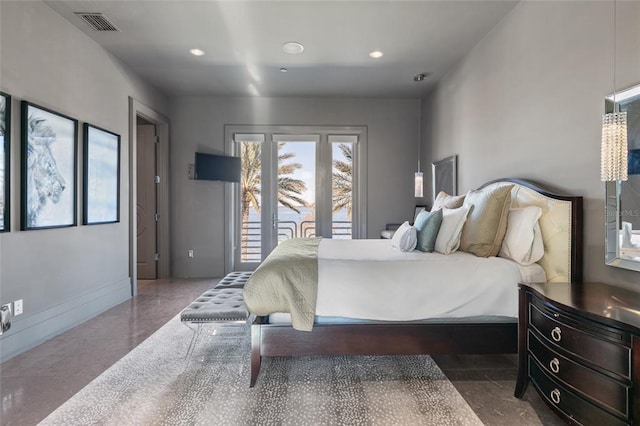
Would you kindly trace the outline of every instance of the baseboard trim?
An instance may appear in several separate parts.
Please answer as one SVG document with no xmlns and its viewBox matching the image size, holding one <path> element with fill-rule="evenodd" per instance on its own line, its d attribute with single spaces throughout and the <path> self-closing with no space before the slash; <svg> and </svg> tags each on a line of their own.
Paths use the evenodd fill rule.
<svg viewBox="0 0 640 426">
<path fill-rule="evenodd" d="M 22 319 L 13 318 L 11 328 L 0 339 L 0 362 L 4 362 L 78 325 L 131 298 L 131 290 L 130 279 L 127 278 L 102 287 L 66 302 Z"/>
</svg>

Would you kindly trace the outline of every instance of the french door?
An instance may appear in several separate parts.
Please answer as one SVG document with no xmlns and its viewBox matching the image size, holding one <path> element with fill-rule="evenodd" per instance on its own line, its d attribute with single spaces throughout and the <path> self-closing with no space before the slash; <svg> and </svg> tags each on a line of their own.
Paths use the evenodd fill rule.
<svg viewBox="0 0 640 426">
<path fill-rule="evenodd" d="M 231 202 L 233 222 L 231 231 L 233 251 L 231 270 L 252 270 L 282 241 L 292 238 L 321 236 L 325 238 L 358 238 L 362 236 L 364 222 L 360 206 L 363 201 L 357 197 L 362 190 L 359 180 L 359 170 L 362 135 L 357 132 L 339 133 L 334 129 L 315 128 L 316 132 L 295 132 L 295 130 L 315 130 L 311 128 L 271 127 L 259 132 L 254 128 L 247 129 L 255 132 L 230 132 L 233 154 L 241 158 L 242 171 L 241 183 L 232 191 Z"/>
</svg>

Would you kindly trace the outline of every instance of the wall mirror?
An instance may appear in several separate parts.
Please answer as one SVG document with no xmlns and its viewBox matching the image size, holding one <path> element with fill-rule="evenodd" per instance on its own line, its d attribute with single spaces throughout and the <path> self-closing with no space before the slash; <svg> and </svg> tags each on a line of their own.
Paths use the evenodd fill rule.
<svg viewBox="0 0 640 426">
<path fill-rule="evenodd" d="M 640 85 L 615 94 L 615 100 L 619 107 L 620 111 L 627 111 L 628 157 L 628 181 L 606 182 L 606 257 L 605 261 L 607 265 L 640 271 Z M 614 110 L 613 96 L 608 96 L 605 101 L 605 112 L 610 112 Z"/>
</svg>

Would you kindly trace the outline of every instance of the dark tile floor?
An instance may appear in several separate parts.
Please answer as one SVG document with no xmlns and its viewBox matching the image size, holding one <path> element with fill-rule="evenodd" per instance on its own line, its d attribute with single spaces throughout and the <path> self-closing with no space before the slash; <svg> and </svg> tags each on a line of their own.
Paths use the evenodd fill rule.
<svg viewBox="0 0 640 426">
<path fill-rule="evenodd" d="M 139 281 L 138 296 L 0 365 L 0 392 L 2 400 L 1 425 L 35 425 L 168 321 L 205 290 L 213 285 L 216 280 L 182 280 Z M 441 368 L 486 425 L 559 425 L 563 424 L 545 405 L 533 389 L 528 390 L 523 401 L 513 397 L 517 367 L 516 356 L 442 356 L 434 357 Z"/>
<path fill-rule="evenodd" d="M 529 386 L 522 400 L 513 397 L 517 375 L 517 355 L 449 355 L 447 356 L 432 356 L 438 365 L 482 421 L 487 425 L 503 426 L 524 425 L 565 425 L 564 421 L 548 408 L 534 389 L 533 384 Z"/>
</svg>

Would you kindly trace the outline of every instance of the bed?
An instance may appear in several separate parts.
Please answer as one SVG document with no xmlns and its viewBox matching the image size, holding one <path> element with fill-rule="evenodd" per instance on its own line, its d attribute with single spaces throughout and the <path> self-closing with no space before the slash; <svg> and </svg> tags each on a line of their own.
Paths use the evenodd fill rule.
<svg viewBox="0 0 640 426">
<path fill-rule="evenodd" d="M 384 320 L 368 319 L 367 312 L 354 319 L 340 316 L 349 307 L 329 305 L 327 291 L 318 288 L 318 302 L 322 315 L 317 317 L 314 312 L 304 312 L 303 316 L 315 315 L 309 320 L 314 322 L 311 331 L 296 330 L 281 314 L 265 315 L 258 312 L 251 326 L 251 386 L 255 386 L 263 357 L 314 355 L 395 355 L 440 354 L 500 354 L 517 352 L 517 311 L 508 310 L 498 315 L 484 316 L 470 305 L 453 314 L 439 313 L 436 317 L 417 321 L 402 317 L 402 308 Z M 534 265 L 541 269 L 548 282 L 582 282 L 582 197 L 559 195 L 546 190 L 531 181 L 510 178 L 490 181 L 478 189 L 490 189 L 512 184 L 510 208 L 520 208 L 532 205 L 541 207 L 544 212 L 539 221 L 544 243 L 544 256 Z M 377 250 L 384 251 L 379 241 L 371 253 L 358 249 L 352 251 L 361 254 L 349 262 L 372 261 L 368 267 L 374 267 L 376 262 L 384 262 L 388 259 L 376 259 Z M 330 270 L 337 270 L 347 278 L 351 263 L 347 262 L 340 272 L 339 263 L 332 263 Z M 499 279 L 480 275 L 475 279 L 479 284 L 486 285 Z M 333 248 L 331 253 L 345 249 L 342 242 L 325 245 Z M 459 258 L 472 255 L 465 253 L 448 257 L 447 262 L 453 262 Z M 402 280 L 409 280 L 400 273 L 398 287 L 402 289 Z M 392 267 L 392 262 L 383 265 L 379 272 Z M 512 293 L 517 294 L 517 283 L 512 283 Z M 383 297 L 382 305 L 387 303 L 394 298 Z M 517 306 L 517 296 L 513 296 L 512 306 Z M 406 253 L 407 257 L 403 261 L 410 262 L 412 254 Z M 298 273 L 298 277 L 304 282 L 304 274 Z M 363 244 L 355 240 L 351 244 Z M 512 297 L 509 293 L 500 297 Z M 323 258 L 333 258 L 325 254 Z"/>
</svg>

